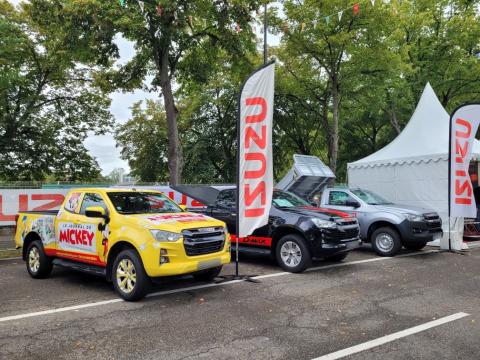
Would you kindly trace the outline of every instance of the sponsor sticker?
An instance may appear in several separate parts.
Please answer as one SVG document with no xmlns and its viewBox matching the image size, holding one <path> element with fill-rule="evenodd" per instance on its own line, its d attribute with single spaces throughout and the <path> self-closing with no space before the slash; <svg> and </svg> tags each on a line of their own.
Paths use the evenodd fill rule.
<svg viewBox="0 0 480 360">
<path fill-rule="evenodd" d="M 68 222 L 61 222 L 58 226 L 58 246 L 62 249 L 68 251 L 81 251 L 94 254 L 97 254 L 95 234 L 97 225 L 93 224 L 76 224 Z"/>
<path fill-rule="evenodd" d="M 192 214 L 178 213 L 180 214 L 175 214 L 155 215 L 144 217 L 155 224 L 167 223 L 178 222 L 183 223 L 203 221 L 208 221 L 212 219 L 202 214 Z"/>
</svg>

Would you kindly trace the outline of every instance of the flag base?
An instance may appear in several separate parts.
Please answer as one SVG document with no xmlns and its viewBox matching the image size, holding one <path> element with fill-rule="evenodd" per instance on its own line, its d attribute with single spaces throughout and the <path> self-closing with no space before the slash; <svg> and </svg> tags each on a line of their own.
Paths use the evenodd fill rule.
<svg viewBox="0 0 480 360">
<path fill-rule="evenodd" d="M 213 281 L 216 283 L 220 283 L 239 280 L 243 281 L 255 283 L 260 283 L 261 281 L 257 279 L 253 278 L 258 275 L 244 275 L 233 274 L 229 275 L 223 275 L 217 276 L 216 280 Z"/>
</svg>

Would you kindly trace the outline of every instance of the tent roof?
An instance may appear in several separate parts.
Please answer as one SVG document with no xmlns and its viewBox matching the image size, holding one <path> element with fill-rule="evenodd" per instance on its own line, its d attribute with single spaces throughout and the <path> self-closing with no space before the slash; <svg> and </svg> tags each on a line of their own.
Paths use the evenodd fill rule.
<svg viewBox="0 0 480 360">
<path fill-rule="evenodd" d="M 390 143 L 383 148 L 372 154 L 348 165 L 349 168 L 389 165 L 400 163 L 413 163 L 435 161 L 448 158 L 449 136 L 449 119 L 450 117 L 438 99 L 431 85 L 427 83 L 413 115 L 408 123 L 401 133 Z M 472 153 L 474 158 L 480 156 L 480 143 L 475 139 Z"/>
</svg>

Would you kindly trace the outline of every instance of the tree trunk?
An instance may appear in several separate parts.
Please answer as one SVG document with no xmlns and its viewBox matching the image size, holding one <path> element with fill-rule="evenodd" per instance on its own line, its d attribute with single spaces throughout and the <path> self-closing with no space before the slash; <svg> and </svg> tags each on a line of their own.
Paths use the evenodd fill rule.
<svg viewBox="0 0 480 360">
<path fill-rule="evenodd" d="M 182 182 L 183 157 L 182 150 L 178 133 L 177 118 L 177 111 L 172 90 L 171 81 L 169 74 L 168 53 L 165 51 L 161 59 L 160 81 L 166 114 L 168 134 L 168 157 L 169 179 L 170 185 L 176 185 Z"/>
<path fill-rule="evenodd" d="M 340 101 L 339 96 L 339 85 L 334 77 L 332 79 L 332 102 L 333 106 L 332 111 L 333 121 L 331 135 L 331 148 L 329 161 L 331 170 L 335 173 L 336 171 L 338 154 L 339 146 L 339 105 Z"/>
<path fill-rule="evenodd" d="M 401 130 L 395 111 L 393 109 L 387 111 L 389 115 L 390 121 L 398 136 L 399 133 L 400 135 Z"/>
</svg>

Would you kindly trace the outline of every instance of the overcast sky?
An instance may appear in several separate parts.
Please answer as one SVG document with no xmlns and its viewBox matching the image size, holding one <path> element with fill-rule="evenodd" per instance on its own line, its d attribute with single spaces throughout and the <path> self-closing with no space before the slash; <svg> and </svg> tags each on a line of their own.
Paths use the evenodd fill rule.
<svg viewBox="0 0 480 360">
<path fill-rule="evenodd" d="M 84 143 L 90 154 L 96 158 L 100 166 L 103 175 L 108 175 L 114 168 L 123 168 L 129 171 L 128 163 L 120 158 L 120 149 L 116 148 L 116 143 L 111 133 L 100 136 L 89 136 Z M 149 93 L 139 90 L 127 93 L 117 92 L 110 95 L 112 101 L 110 110 L 114 117 L 117 124 L 123 123 L 129 119 L 131 115 L 130 107 L 136 102 L 150 98 L 153 99 L 158 99 L 159 93 Z M 120 54 L 119 63 L 126 63 L 134 54 L 133 44 L 121 37 L 117 37 L 116 42 L 119 48 Z M 279 41 L 278 37 L 269 35 L 268 40 L 269 45 L 276 45 Z M 17 4 L 23 0 L 10 0 L 11 3 Z M 259 32 L 258 36 L 264 38 Z"/>
</svg>

